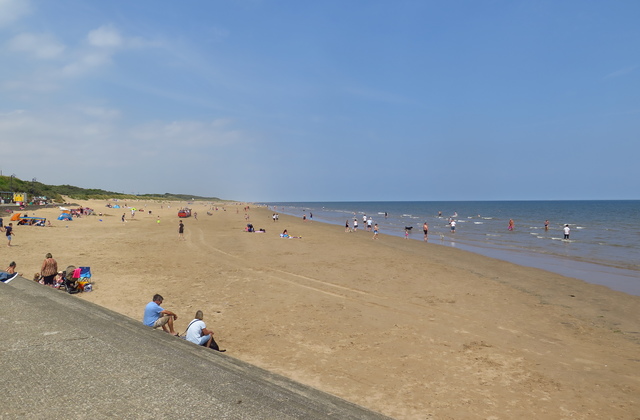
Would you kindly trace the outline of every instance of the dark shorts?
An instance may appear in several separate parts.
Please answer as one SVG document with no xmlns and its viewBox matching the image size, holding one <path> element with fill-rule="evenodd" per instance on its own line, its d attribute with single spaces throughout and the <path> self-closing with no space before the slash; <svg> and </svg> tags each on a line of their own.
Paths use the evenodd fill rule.
<svg viewBox="0 0 640 420">
<path fill-rule="evenodd" d="M 43 276 L 44 284 L 47 285 L 53 285 L 54 283 L 55 274 L 53 275 L 47 276 Z"/>
</svg>

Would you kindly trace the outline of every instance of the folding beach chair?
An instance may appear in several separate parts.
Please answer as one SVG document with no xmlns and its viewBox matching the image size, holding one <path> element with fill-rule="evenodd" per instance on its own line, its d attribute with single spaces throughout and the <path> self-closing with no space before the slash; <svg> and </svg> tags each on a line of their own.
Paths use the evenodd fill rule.
<svg viewBox="0 0 640 420">
<path fill-rule="evenodd" d="M 89 281 L 85 279 L 90 279 L 91 278 L 91 274 L 90 267 L 80 267 L 81 272 L 80 273 L 80 278 L 86 280 L 84 281 Z"/>
</svg>

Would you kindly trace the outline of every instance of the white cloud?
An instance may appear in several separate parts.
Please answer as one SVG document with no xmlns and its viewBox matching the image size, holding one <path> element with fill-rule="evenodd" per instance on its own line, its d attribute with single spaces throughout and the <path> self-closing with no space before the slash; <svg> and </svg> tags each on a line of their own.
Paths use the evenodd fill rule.
<svg viewBox="0 0 640 420">
<path fill-rule="evenodd" d="M 67 76 L 78 76 L 88 72 L 92 69 L 105 66 L 111 63 L 112 54 L 104 51 L 86 51 L 81 53 L 77 59 L 62 68 L 62 75 Z"/>
<path fill-rule="evenodd" d="M 90 107 L 85 107 L 80 109 L 85 115 L 105 120 L 115 119 L 121 117 L 121 113 L 119 110 L 99 107 L 88 106 Z"/>
<path fill-rule="evenodd" d="M 166 122 L 158 121 L 142 125 L 132 129 L 130 133 L 132 138 L 141 141 L 152 142 L 158 145 L 196 147 L 227 144 L 235 143 L 244 140 L 244 136 L 240 131 L 230 128 L 231 121 L 224 119 L 218 119 L 211 121 L 205 121 L 189 120 Z"/>
<path fill-rule="evenodd" d="M 634 71 L 639 66 L 630 66 L 623 68 L 613 72 L 605 76 L 604 78 L 607 79 L 620 77 L 630 73 Z"/>
<path fill-rule="evenodd" d="M 65 46 L 59 42 L 57 40 L 54 36 L 47 34 L 22 33 L 9 40 L 7 44 L 10 51 L 25 52 L 41 59 L 48 59 L 57 57 L 65 50 Z"/>
<path fill-rule="evenodd" d="M 84 48 L 80 48 L 75 52 L 76 59 L 62 68 L 62 76 L 79 76 L 87 73 L 93 70 L 103 68 L 113 63 L 113 58 L 119 51 L 129 48 L 139 48 L 157 46 L 157 44 L 135 37 L 124 37 L 113 25 L 104 25 L 89 32 L 86 37 L 87 43 Z"/>
<path fill-rule="evenodd" d="M 49 78 L 45 78 L 34 76 L 26 77 L 20 80 L 15 79 L 5 81 L 0 84 L 0 90 L 8 91 L 19 92 L 21 97 L 24 99 L 29 96 L 29 92 L 45 93 L 54 91 L 60 88 L 59 84 L 58 84 Z"/>
<path fill-rule="evenodd" d="M 111 25 L 104 25 L 99 28 L 91 31 L 87 34 L 87 39 L 90 45 L 97 47 L 115 48 L 122 47 L 125 41 L 116 28 Z"/>
<path fill-rule="evenodd" d="M 83 106 L 44 112 L 17 110 L 0 113 L 0 138 L 13 139 L 2 146 L 5 153 L 21 156 L 28 149 L 30 163 L 36 166 L 45 165 L 57 160 L 72 162 L 80 162 L 78 166 L 89 167 L 98 172 L 118 168 L 123 168 L 134 164 L 155 168 L 159 165 L 165 165 L 177 159 L 183 161 L 190 155 L 189 162 L 196 156 L 208 157 L 210 147 L 215 147 L 222 153 L 229 146 L 246 142 L 246 134 L 232 127 L 231 121 L 222 119 L 207 121 L 190 120 L 174 121 L 158 121 L 132 126 L 123 125 L 119 110 L 92 106 Z"/>
<path fill-rule="evenodd" d="M 0 27 L 4 26 L 14 21 L 27 14 L 31 11 L 30 0 L 0 0 Z"/>
<path fill-rule="evenodd" d="M 54 34 L 30 32 L 24 32 L 14 36 L 5 44 L 7 52 L 20 53 L 11 57 L 10 65 L 6 66 L 0 85 L 0 91 L 10 91 L 25 100 L 32 93 L 42 93 L 55 91 L 65 87 L 68 82 L 107 69 L 114 64 L 118 52 L 129 49 L 150 48 L 161 46 L 158 42 L 149 41 L 139 37 L 128 37 L 121 33 L 114 25 L 106 24 L 87 32 L 85 36 L 75 42 L 68 41 L 66 44 L 58 40 Z M 22 9 L 14 1 L 0 0 L 0 14 L 14 10 L 13 14 L 17 16 L 17 11 Z M 36 65 L 25 58 L 35 58 L 43 61 L 41 65 Z"/>
</svg>

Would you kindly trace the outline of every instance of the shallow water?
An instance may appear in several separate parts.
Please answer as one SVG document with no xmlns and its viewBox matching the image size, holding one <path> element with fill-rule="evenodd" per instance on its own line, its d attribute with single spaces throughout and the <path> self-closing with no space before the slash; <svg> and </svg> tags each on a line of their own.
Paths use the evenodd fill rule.
<svg viewBox="0 0 640 420">
<path fill-rule="evenodd" d="M 359 229 L 363 228 L 363 214 L 379 225 L 381 233 L 405 237 L 405 227 L 411 227 L 409 239 L 423 240 L 422 225 L 426 221 L 429 226 L 429 242 L 446 246 L 451 246 L 523 265 L 541 268 L 640 296 L 640 200 L 623 201 L 488 201 L 426 202 L 347 202 L 261 203 L 282 213 L 301 217 L 305 214 L 315 220 L 343 226 L 348 219 L 352 225 L 354 217 L 358 217 Z M 567 223 L 571 230 L 569 241 L 563 240 L 563 228 Z M 450 232 L 449 218 L 454 218 L 457 222 L 455 235 Z M 513 219 L 515 228 L 511 231 L 507 230 L 509 219 Z M 544 221 L 549 219 L 549 230 L 544 229 Z"/>
</svg>

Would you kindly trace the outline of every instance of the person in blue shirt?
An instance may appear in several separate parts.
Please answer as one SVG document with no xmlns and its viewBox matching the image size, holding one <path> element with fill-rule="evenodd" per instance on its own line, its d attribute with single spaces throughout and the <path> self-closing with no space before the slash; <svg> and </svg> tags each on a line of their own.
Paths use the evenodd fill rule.
<svg viewBox="0 0 640 420">
<path fill-rule="evenodd" d="M 156 293 L 153 297 L 152 301 L 147 304 L 144 311 L 143 324 L 155 328 L 161 328 L 165 331 L 173 335 L 178 336 L 174 329 L 174 321 L 177 320 L 177 315 L 169 310 L 166 310 L 160 306 L 164 300 L 162 296 Z"/>
</svg>

